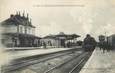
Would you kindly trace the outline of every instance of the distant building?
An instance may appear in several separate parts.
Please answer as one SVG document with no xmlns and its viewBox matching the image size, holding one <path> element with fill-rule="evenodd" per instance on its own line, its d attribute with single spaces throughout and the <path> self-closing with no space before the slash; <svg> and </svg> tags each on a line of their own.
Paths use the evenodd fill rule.
<svg viewBox="0 0 115 73">
<path fill-rule="evenodd" d="M 28 16 L 28 14 L 25 16 L 24 12 L 21 16 L 20 12 L 18 12 L 14 15 L 15 14 L 11 14 L 9 18 L 0 23 L 3 31 L 2 35 L 2 39 L 1 40 L 3 45 L 9 47 L 29 47 L 38 46 L 40 42 L 39 40 L 40 38 L 36 36 L 35 35 L 35 26 L 32 25 L 31 20 Z"/>
<path fill-rule="evenodd" d="M 115 34 L 112 35 L 108 37 L 107 38 L 108 42 L 111 46 L 115 47 Z"/>
<path fill-rule="evenodd" d="M 67 43 L 68 45 L 68 42 L 70 46 L 71 43 L 75 43 L 76 42 L 77 44 L 76 38 L 80 37 L 80 36 L 75 34 L 71 34 L 69 35 L 62 32 L 58 33 L 60 34 L 54 35 L 50 35 L 46 36 L 40 40 L 43 42 L 45 42 L 46 46 L 49 47 L 68 47 Z"/>
<path fill-rule="evenodd" d="M 99 37 L 99 41 L 105 41 L 106 37 L 103 35 L 99 35 L 98 39 Z"/>
</svg>

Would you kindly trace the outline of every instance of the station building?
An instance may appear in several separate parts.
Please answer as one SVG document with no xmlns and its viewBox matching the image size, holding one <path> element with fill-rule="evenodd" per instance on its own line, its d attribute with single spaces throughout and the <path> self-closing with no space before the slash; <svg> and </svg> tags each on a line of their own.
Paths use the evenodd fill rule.
<svg viewBox="0 0 115 73">
<path fill-rule="evenodd" d="M 60 43 L 61 43 L 58 38 L 57 38 L 53 35 L 48 35 L 44 37 L 41 39 L 41 42 L 43 46 L 46 45 L 47 49 L 49 46 L 49 48 L 53 47 L 51 48 L 60 47 Z"/>
<path fill-rule="evenodd" d="M 42 38 L 35 36 L 35 26 L 32 25 L 31 20 L 28 16 L 29 16 L 28 14 L 25 16 L 24 12 L 21 16 L 20 12 L 15 13 L 17 14 L 11 14 L 9 18 L 0 23 L 2 30 L 2 35 L 1 42 L 4 46 L 9 47 L 33 47 L 37 46 L 36 47 L 40 45 L 40 39 Z"/>
<path fill-rule="evenodd" d="M 46 47 L 58 47 L 56 48 L 63 47 L 67 47 L 76 45 L 77 41 L 77 38 L 81 36 L 74 34 L 66 34 L 62 32 L 58 33 L 60 34 L 52 35 L 50 35 L 46 36 L 41 39 L 42 44 L 45 44 Z"/>
</svg>

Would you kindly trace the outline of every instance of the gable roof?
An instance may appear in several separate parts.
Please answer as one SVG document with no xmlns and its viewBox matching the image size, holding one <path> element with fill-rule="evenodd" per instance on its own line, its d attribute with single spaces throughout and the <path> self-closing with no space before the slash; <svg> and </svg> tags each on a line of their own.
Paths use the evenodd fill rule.
<svg viewBox="0 0 115 73">
<path fill-rule="evenodd" d="M 16 14 L 16 15 L 11 14 L 10 16 L 11 17 L 5 20 L 1 23 L 2 26 L 7 25 L 17 25 L 15 26 L 20 25 L 29 26 L 34 28 L 36 27 L 32 25 L 31 22 L 30 20 L 29 22 L 29 18 L 22 16 Z"/>
</svg>

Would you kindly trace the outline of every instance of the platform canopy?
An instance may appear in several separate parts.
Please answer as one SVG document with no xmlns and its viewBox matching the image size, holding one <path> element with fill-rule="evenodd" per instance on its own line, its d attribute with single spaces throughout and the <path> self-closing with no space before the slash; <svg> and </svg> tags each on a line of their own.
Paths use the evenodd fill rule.
<svg viewBox="0 0 115 73">
<path fill-rule="evenodd" d="M 60 34 L 55 35 L 55 37 L 61 39 L 70 40 L 80 37 L 79 35 L 75 34 L 66 34 L 62 32 L 58 33 Z"/>
<path fill-rule="evenodd" d="M 75 39 L 76 38 L 81 37 L 79 35 L 75 34 L 69 34 L 71 35 L 67 35 L 67 40 Z"/>
</svg>

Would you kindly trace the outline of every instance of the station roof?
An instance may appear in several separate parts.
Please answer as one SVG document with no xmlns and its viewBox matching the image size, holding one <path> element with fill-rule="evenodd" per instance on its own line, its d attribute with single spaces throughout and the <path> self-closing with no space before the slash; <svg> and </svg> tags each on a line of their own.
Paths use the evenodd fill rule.
<svg viewBox="0 0 115 73">
<path fill-rule="evenodd" d="M 16 14 L 16 15 L 11 14 L 10 16 L 11 17 L 5 20 L 1 23 L 3 25 L 1 26 L 8 25 L 17 25 L 15 26 L 20 25 L 29 26 L 34 28 L 36 27 L 32 25 L 31 20 L 30 22 L 28 17 L 27 19 L 27 17 Z"/>
</svg>

